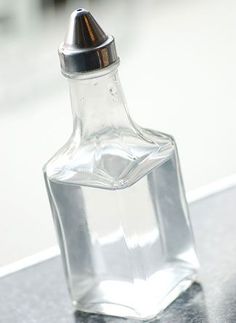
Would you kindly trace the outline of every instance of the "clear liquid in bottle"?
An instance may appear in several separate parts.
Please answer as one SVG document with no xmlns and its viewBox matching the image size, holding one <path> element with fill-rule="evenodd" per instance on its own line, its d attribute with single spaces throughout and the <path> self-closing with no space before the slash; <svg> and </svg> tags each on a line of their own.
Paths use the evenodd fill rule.
<svg viewBox="0 0 236 323">
<path fill-rule="evenodd" d="M 55 178 L 49 181 L 49 189 L 51 193 L 55 220 L 61 234 L 60 240 L 62 241 L 68 282 L 74 304 L 80 310 L 139 318 L 147 318 L 155 316 L 156 312 L 161 310 L 177 296 L 180 292 L 188 287 L 195 277 L 197 262 L 193 246 L 190 225 L 186 216 L 186 207 L 174 152 L 169 159 L 154 168 L 147 174 L 133 184 L 125 188 L 103 189 L 59 181 Z"/>
</svg>

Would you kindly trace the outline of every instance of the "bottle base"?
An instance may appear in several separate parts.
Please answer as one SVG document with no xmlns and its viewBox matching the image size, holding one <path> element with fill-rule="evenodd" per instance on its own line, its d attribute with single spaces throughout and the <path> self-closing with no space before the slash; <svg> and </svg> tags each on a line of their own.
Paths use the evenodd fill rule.
<svg viewBox="0 0 236 323">
<path fill-rule="evenodd" d="M 152 282 L 147 290 L 146 286 L 144 287 L 145 282 L 137 282 L 137 286 L 131 286 L 127 283 L 104 281 L 90 290 L 83 298 L 78 301 L 73 301 L 73 304 L 76 311 L 97 314 L 134 319 L 145 321 L 154 319 L 160 316 L 163 310 L 167 307 L 183 292 L 189 288 L 196 278 L 196 272 L 184 269 L 182 275 L 178 272 L 179 279 L 177 282 L 175 274 L 175 281 L 176 285 L 170 289 L 168 293 L 163 294 L 163 284 L 166 284 L 165 278 L 161 275 L 159 275 L 159 285 Z M 108 290 L 110 293 L 110 298 L 109 302 L 105 300 Z M 102 300 L 101 295 L 105 295 Z"/>
</svg>

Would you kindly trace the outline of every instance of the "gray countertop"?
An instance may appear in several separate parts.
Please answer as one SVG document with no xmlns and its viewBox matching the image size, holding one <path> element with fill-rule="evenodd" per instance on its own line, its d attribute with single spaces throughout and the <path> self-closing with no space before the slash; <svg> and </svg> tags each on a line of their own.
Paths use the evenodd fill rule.
<svg viewBox="0 0 236 323">
<path fill-rule="evenodd" d="M 194 232 L 201 265 L 198 282 L 194 284 L 164 311 L 159 319 L 154 320 L 155 323 L 221 323 L 236 322 L 236 203 L 236 188 L 231 188 L 191 204 L 190 208 Z M 73 313 L 64 279 L 60 258 L 58 256 L 51 259 L 9 275 L 0 279 L 0 323 L 107 323 L 136 323 L 138 320 L 125 319 L 80 313 Z"/>
</svg>

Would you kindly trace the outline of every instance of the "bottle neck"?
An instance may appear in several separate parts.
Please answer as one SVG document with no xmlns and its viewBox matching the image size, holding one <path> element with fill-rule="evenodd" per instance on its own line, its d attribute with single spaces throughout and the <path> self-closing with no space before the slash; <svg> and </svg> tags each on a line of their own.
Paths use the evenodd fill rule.
<svg viewBox="0 0 236 323">
<path fill-rule="evenodd" d="M 126 109 L 124 97 L 118 75 L 117 66 L 105 72 L 103 71 L 97 72 L 89 76 L 85 75 L 75 79 L 70 79 L 69 82 L 73 119 L 73 134 L 78 136 L 83 140 L 90 139 L 94 137 L 97 137 L 112 130 L 116 131 L 122 128 L 128 128 L 132 127 L 132 122 Z"/>
</svg>

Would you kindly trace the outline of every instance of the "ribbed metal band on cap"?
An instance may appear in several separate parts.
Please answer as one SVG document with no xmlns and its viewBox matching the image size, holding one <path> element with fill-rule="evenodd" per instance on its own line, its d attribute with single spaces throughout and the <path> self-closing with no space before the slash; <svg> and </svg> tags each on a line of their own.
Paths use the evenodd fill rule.
<svg viewBox="0 0 236 323">
<path fill-rule="evenodd" d="M 77 9 L 71 14 L 69 26 L 64 42 L 59 48 L 59 55 L 62 73 L 66 76 L 69 76 L 78 73 L 84 73 L 104 68 L 118 61 L 118 57 L 116 51 L 114 37 L 106 35 L 91 14 L 86 9 Z"/>
</svg>

